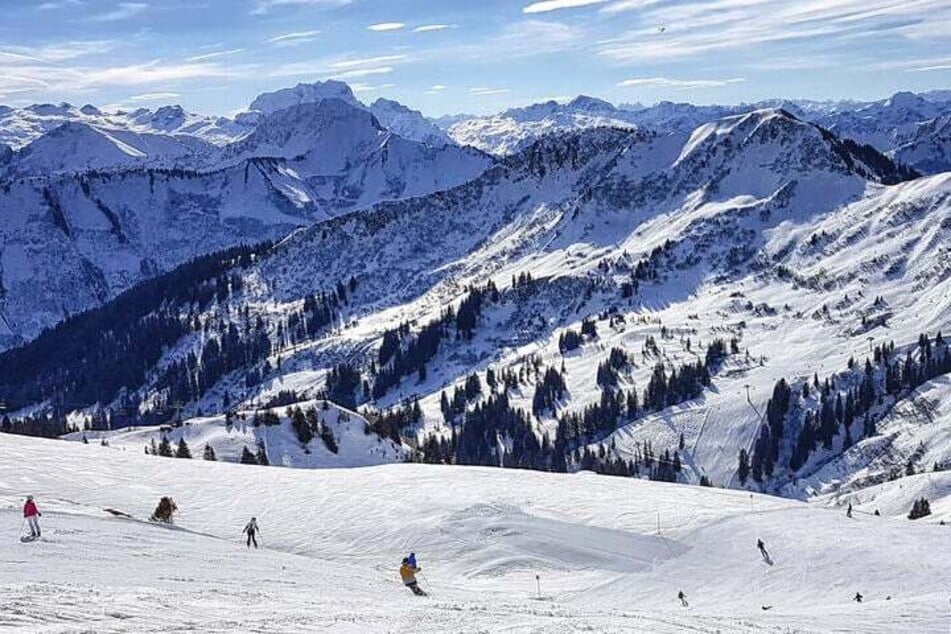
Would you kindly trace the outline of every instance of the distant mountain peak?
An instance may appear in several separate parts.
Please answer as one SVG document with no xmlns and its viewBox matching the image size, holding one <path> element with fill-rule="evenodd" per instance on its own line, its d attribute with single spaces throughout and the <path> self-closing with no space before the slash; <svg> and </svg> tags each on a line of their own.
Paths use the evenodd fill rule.
<svg viewBox="0 0 951 634">
<path fill-rule="evenodd" d="M 337 99 L 353 105 L 360 105 L 348 84 L 334 80 L 329 80 L 312 83 L 301 83 L 294 87 L 260 95 L 250 104 L 250 110 L 269 114 L 290 107 L 307 103 L 313 103 L 328 99 Z"/>
</svg>

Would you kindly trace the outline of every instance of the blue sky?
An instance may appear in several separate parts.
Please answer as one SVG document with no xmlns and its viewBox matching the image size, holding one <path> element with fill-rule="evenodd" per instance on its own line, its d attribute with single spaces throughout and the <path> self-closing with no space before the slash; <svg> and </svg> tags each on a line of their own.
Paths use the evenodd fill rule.
<svg viewBox="0 0 951 634">
<path fill-rule="evenodd" d="M 951 88 L 951 2 L 946 0 L 85 0 L 0 0 L 0 104 L 66 101 L 127 108 L 179 103 L 196 112 L 224 114 L 242 109 L 260 92 L 331 77 L 348 81 L 365 102 L 385 95 L 434 115 L 460 112 L 485 113 L 547 99 L 589 94 L 615 101 L 651 103 L 661 100 L 731 103 L 777 97 L 873 99 L 898 91 Z"/>
</svg>

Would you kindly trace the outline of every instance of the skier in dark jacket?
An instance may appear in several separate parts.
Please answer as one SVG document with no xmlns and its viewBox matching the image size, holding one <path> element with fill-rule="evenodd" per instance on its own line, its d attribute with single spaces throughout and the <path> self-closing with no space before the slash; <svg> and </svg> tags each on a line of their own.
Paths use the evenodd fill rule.
<svg viewBox="0 0 951 634">
<path fill-rule="evenodd" d="M 247 534 L 247 547 L 250 548 L 253 542 L 255 549 L 259 548 L 256 538 L 256 534 L 260 531 L 257 522 L 256 517 L 252 517 L 244 529 L 243 532 Z"/>
<path fill-rule="evenodd" d="M 689 607 L 689 606 L 684 593 L 681 589 L 678 593 L 678 597 L 684 607 Z"/>
<path fill-rule="evenodd" d="M 858 603 L 862 602 L 864 597 L 858 591 L 853 599 L 853 600 Z"/>
<path fill-rule="evenodd" d="M 847 516 L 848 518 L 852 518 L 852 505 L 850 502 L 847 509 Z"/>
</svg>

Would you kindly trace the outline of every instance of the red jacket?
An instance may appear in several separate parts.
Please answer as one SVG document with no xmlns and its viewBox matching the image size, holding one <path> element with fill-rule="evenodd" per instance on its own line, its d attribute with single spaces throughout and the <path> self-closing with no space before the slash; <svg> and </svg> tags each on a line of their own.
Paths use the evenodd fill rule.
<svg viewBox="0 0 951 634">
<path fill-rule="evenodd" d="M 39 513 L 35 503 L 31 499 L 25 503 L 23 510 L 23 514 L 25 518 L 33 517 L 39 515 Z"/>
</svg>

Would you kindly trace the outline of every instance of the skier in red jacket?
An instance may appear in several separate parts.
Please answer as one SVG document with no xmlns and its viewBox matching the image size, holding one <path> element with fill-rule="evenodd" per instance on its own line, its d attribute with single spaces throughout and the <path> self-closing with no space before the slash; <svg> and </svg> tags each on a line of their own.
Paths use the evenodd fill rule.
<svg viewBox="0 0 951 634">
<path fill-rule="evenodd" d="M 23 514 L 29 525 L 31 533 L 31 537 L 35 538 L 39 538 L 41 534 L 38 518 L 41 514 L 33 500 L 33 495 L 28 495 L 23 510 Z"/>
</svg>

